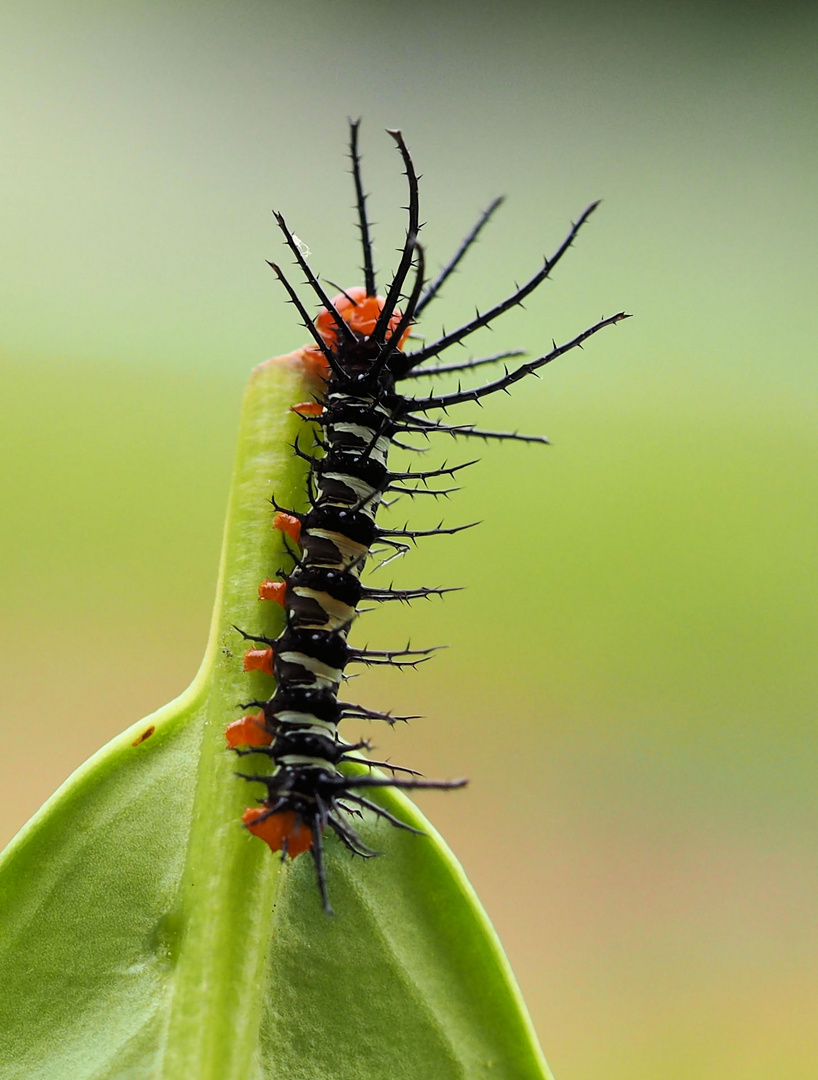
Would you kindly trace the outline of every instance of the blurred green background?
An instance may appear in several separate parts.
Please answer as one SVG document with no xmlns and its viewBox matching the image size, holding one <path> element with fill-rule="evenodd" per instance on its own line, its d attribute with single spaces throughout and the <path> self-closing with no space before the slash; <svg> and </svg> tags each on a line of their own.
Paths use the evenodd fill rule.
<svg viewBox="0 0 818 1080">
<path fill-rule="evenodd" d="M 0 259 L 2 679 L 0 840 L 5 842 L 72 769 L 117 731 L 184 689 L 205 646 L 243 381 L 253 364 L 305 340 L 264 259 L 283 256 L 269 209 L 282 208 L 322 274 L 345 286 L 359 282 L 345 118 L 359 115 L 381 268 L 390 267 L 405 224 L 399 160 L 383 127 L 401 126 L 421 172 L 424 239 L 431 267 L 440 265 L 494 194 L 510 197 L 465 267 L 424 320 L 426 332 L 458 323 L 532 272 L 591 198 L 605 200 L 550 284 L 473 345 L 479 351 L 522 345 L 535 353 L 623 306 L 637 315 L 480 414 L 482 423 L 548 433 L 553 447 L 477 445 L 482 460 L 445 512 L 448 523 L 483 518 L 479 530 L 428 542 L 394 572 L 398 582 L 468 585 L 445 601 L 370 617 L 372 643 L 449 643 L 452 647 L 416 674 L 361 680 L 363 701 L 427 715 L 408 731 L 375 732 L 381 750 L 432 775 L 472 777 L 468 791 L 422 802 L 464 863 L 503 939 L 558 1080 L 813 1078 L 818 1075 L 815 756 L 816 638 L 815 58 L 818 21 L 808 5 L 399 4 L 233 3 L 6 3 L 0 16 Z M 465 460 L 474 446 L 443 443 L 435 457 Z"/>
</svg>

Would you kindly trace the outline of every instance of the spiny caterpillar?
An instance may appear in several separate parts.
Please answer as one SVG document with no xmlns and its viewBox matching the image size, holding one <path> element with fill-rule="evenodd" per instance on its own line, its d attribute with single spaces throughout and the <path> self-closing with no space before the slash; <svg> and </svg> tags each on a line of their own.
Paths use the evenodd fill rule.
<svg viewBox="0 0 818 1080">
<path fill-rule="evenodd" d="M 254 647 L 245 652 L 244 669 L 262 671 L 276 680 L 273 696 L 241 706 L 258 710 L 231 723 L 226 732 L 228 744 L 240 754 L 263 753 L 270 759 L 271 771 L 265 775 L 238 774 L 266 786 L 266 795 L 242 817 L 247 828 L 285 858 L 311 851 L 324 910 L 330 911 L 323 854 L 324 834 L 328 828 L 351 853 L 367 858 L 378 853 L 366 846 L 351 821 L 366 809 L 400 828 L 416 831 L 365 795 L 371 788 L 456 788 L 466 782 L 422 780 L 417 772 L 359 756 L 370 744 L 345 742 L 337 728 L 348 717 L 393 723 L 400 718 L 339 699 L 339 690 L 349 663 L 414 666 L 433 650 L 376 651 L 356 649 L 347 642 L 361 602 L 409 601 L 450 590 L 435 588 L 396 589 L 365 586 L 360 578 L 373 548 L 402 555 L 418 537 L 459 531 L 467 526 L 415 531 L 382 528 L 376 521 L 379 505 L 388 494 L 443 494 L 428 482 L 450 477 L 474 462 L 426 470 L 392 471 L 387 463 L 391 446 L 418 451 L 412 440 L 439 432 L 461 437 L 546 443 L 545 437 L 482 430 L 471 424 L 454 425 L 432 418 L 454 406 L 501 392 L 626 316 L 623 311 L 600 321 L 568 341 L 478 387 L 425 397 L 405 396 L 396 386 L 408 379 L 473 370 L 524 355 L 519 349 L 449 364 L 426 364 L 521 302 L 549 276 L 597 205 L 587 207 L 557 250 L 528 281 L 507 298 L 431 344 L 405 352 L 409 331 L 458 265 L 502 200 L 491 203 L 450 261 L 430 283 L 426 283 L 424 251 L 419 242 L 418 182 L 411 156 L 399 131 L 388 131 L 400 151 L 408 183 L 408 225 L 399 263 L 385 296 L 377 294 L 370 229 L 361 177 L 357 122 L 351 122 L 350 153 L 363 252 L 363 284 L 329 298 L 280 213 L 274 214 L 285 242 L 322 309 L 314 321 L 277 264 L 270 263 L 314 342 L 300 351 L 304 362 L 318 366 L 325 388 L 318 400 L 292 404 L 293 411 L 319 430 L 309 454 L 296 440 L 294 452 L 309 462 L 309 512 L 301 513 L 274 503 L 275 519 L 294 566 L 281 580 L 264 580 L 258 597 L 284 606 L 285 630 L 274 640 L 239 631 Z M 393 775 L 347 770 L 344 763 L 388 768 Z"/>
</svg>

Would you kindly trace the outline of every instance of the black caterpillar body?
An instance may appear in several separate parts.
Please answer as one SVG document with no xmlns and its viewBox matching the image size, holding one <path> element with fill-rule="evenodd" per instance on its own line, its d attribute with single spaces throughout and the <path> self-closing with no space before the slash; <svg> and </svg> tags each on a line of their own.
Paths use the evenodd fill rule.
<svg viewBox="0 0 818 1080">
<path fill-rule="evenodd" d="M 266 796 L 243 816 L 247 827 L 285 857 L 312 851 L 323 905 L 330 912 L 323 856 L 324 833 L 329 828 L 351 852 L 368 858 L 375 853 L 363 843 L 352 822 L 366 808 L 400 828 L 411 828 L 367 797 L 368 789 L 387 786 L 407 789 L 460 787 L 465 781 L 429 781 L 412 772 L 359 756 L 369 743 L 346 743 L 339 735 L 338 726 L 344 718 L 380 719 L 392 723 L 399 718 L 338 699 L 348 663 L 415 665 L 432 650 L 362 651 L 349 646 L 347 638 L 361 601 L 411 600 L 447 589 L 394 590 L 366 587 L 360 578 L 373 547 L 401 554 L 420 536 L 459 532 L 458 527 L 421 532 L 385 529 L 377 524 L 378 506 L 385 495 L 431 491 L 428 481 L 450 476 L 464 466 L 393 473 L 388 463 L 389 447 L 440 431 L 457 436 L 545 443 L 545 437 L 486 431 L 470 425 L 451 425 L 432 418 L 450 407 L 502 391 L 626 316 L 623 311 L 596 323 L 575 338 L 477 388 L 426 397 L 408 397 L 397 388 L 406 379 L 449 372 L 463 372 L 522 355 L 517 351 L 437 367 L 421 366 L 516 305 L 546 279 L 598 204 L 588 206 L 556 252 L 531 279 L 506 299 L 439 340 L 411 352 L 402 348 L 409 330 L 460 261 L 501 200 L 487 209 L 452 259 L 429 285 L 424 281 L 424 253 L 419 243 L 418 184 L 412 160 L 399 131 L 390 131 L 402 157 L 409 186 L 408 226 L 399 264 L 385 297 L 377 297 L 369 226 L 361 180 L 357 122 L 351 124 L 351 156 L 363 250 L 365 284 L 329 300 L 281 215 L 275 214 L 287 244 L 323 310 L 314 322 L 278 266 L 271 264 L 316 344 L 304 351 L 325 365 L 326 389 L 321 401 L 293 407 L 321 427 L 311 455 L 296 443 L 295 452 L 310 459 L 310 510 L 303 515 L 277 506 L 277 523 L 297 546 L 288 543 L 295 565 L 282 582 L 264 582 L 259 595 L 282 602 L 287 616 L 284 632 L 274 641 L 241 632 L 245 638 L 265 648 L 248 651 L 245 667 L 259 667 L 275 675 L 276 689 L 270 700 L 249 703 L 261 711 L 230 726 L 239 730 L 230 742 L 243 754 L 265 752 L 273 765 L 268 775 L 243 775 L 266 786 Z M 393 774 L 345 773 L 344 763 L 386 766 Z"/>
</svg>

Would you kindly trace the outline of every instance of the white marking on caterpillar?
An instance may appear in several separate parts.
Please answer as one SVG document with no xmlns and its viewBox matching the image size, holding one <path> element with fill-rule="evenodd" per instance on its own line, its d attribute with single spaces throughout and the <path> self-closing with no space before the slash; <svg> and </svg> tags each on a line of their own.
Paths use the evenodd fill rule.
<svg viewBox="0 0 818 1080">
<path fill-rule="evenodd" d="M 329 593 L 302 587 L 296 587 L 293 591 L 295 595 L 314 600 L 321 608 L 326 617 L 326 622 L 315 624 L 321 629 L 333 630 L 343 626 L 347 626 L 355 618 L 355 608 L 332 597 Z"/>
<path fill-rule="evenodd" d="M 300 652 L 284 652 L 279 654 L 279 659 L 285 662 L 299 665 L 311 673 L 319 680 L 332 685 L 340 683 L 342 676 L 342 671 L 325 664 L 319 660 Z"/>
</svg>

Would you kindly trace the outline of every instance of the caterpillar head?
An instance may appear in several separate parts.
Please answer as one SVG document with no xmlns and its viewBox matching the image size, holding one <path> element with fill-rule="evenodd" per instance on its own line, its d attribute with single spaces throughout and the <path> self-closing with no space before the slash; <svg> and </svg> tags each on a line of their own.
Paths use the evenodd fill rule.
<svg viewBox="0 0 818 1080">
<path fill-rule="evenodd" d="M 337 295 L 331 301 L 333 307 L 352 331 L 359 343 L 365 343 L 374 330 L 386 302 L 383 296 L 368 295 L 365 286 L 356 286 Z M 339 331 L 335 319 L 329 310 L 323 308 L 315 320 L 316 327 L 325 344 L 332 349 L 337 349 Z M 402 318 L 401 310 L 395 309 L 388 323 L 387 339 L 398 327 Z M 408 328 L 402 335 L 396 347 L 401 348 L 409 333 Z M 373 342 L 378 352 L 384 342 Z"/>
</svg>

